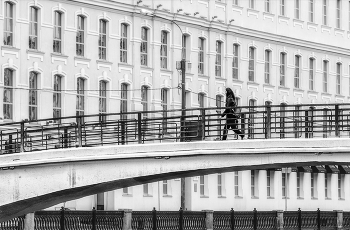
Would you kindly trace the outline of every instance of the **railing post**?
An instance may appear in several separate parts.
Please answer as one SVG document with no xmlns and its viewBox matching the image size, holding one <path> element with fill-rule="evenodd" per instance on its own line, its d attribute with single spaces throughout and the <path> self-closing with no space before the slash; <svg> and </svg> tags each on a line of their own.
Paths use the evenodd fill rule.
<svg viewBox="0 0 350 230">
<path fill-rule="evenodd" d="M 235 218 L 234 213 L 234 209 L 232 208 L 231 207 L 230 216 L 231 230 L 234 230 L 235 228 L 235 221 L 234 216 Z"/>
<path fill-rule="evenodd" d="M 205 109 L 202 109 L 201 114 L 202 115 L 201 118 L 202 121 L 201 126 L 201 130 L 200 130 L 201 132 L 202 140 L 206 139 L 205 138 L 205 126 L 206 128 L 205 124 L 206 118 L 205 120 L 206 116 L 206 112 Z"/>
<path fill-rule="evenodd" d="M 152 211 L 152 230 L 157 230 L 157 218 L 155 206 Z"/>
<path fill-rule="evenodd" d="M 34 218 L 35 217 L 34 213 L 29 213 L 25 215 L 24 224 L 24 228 L 22 229 L 27 230 L 33 230 L 35 229 L 35 225 Z"/>
<path fill-rule="evenodd" d="M 137 125 L 138 129 L 137 127 L 138 131 L 138 143 L 141 144 L 142 144 L 142 122 L 141 124 L 142 120 L 142 116 L 141 112 L 138 112 L 138 116 Z"/>
<path fill-rule="evenodd" d="M 257 212 L 256 208 L 254 208 L 253 213 L 253 229 L 256 230 L 257 230 Z"/>
<path fill-rule="evenodd" d="M 8 153 L 13 153 L 13 141 L 12 134 L 9 134 L 8 147 Z"/>
<path fill-rule="evenodd" d="M 92 212 L 92 230 L 96 230 L 96 211 L 95 207 L 93 207 Z"/>
<path fill-rule="evenodd" d="M 343 229 L 343 211 L 341 210 L 335 210 L 337 213 L 337 230 Z"/>
<path fill-rule="evenodd" d="M 245 129 L 245 113 L 241 113 L 241 123 L 240 121 L 241 125 L 241 132 L 246 135 L 247 135 Z"/>
<path fill-rule="evenodd" d="M 340 110 L 339 109 L 339 105 L 335 105 L 335 136 L 338 137 L 340 136 L 339 121 L 339 114 Z"/>
<path fill-rule="evenodd" d="M 65 230 L 65 211 L 64 207 L 61 207 L 60 218 L 60 230 Z"/>
<path fill-rule="evenodd" d="M 24 140 L 25 133 L 24 124 L 24 120 L 22 120 L 20 125 L 21 127 L 21 132 L 20 130 L 21 134 L 21 136 L 20 143 L 21 141 L 20 146 L 20 152 L 24 152 L 25 151 L 24 148 L 25 140 L 24 142 L 25 138 Z"/>
<path fill-rule="evenodd" d="M 64 129 L 64 134 L 63 138 L 64 138 L 63 144 L 64 146 L 62 147 L 67 148 L 68 148 L 68 129 L 66 126 Z"/>
<path fill-rule="evenodd" d="M 80 115 L 77 118 L 77 130 L 78 134 L 77 132 L 78 142 L 78 147 L 82 147 L 82 119 Z"/>
<path fill-rule="evenodd" d="M 317 229 L 320 230 L 321 230 L 321 221 L 320 210 L 318 207 L 317 212 Z"/>
<path fill-rule="evenodd" d="M 123 226 L 122 230 L 130 230 L 132 229 L 131 225 L 132 217 L 132 210 L 130 209 L 124 209 L 123 212 Z"/>
<path fill-rule="evenodd" d="M 182 207 L 180 207 L 179 214 L 179 230 L 184 230 L 184 228 L 183 223 L 184 225 L 183 220 L 183 211 Z"/>
<path fill-rule="evenodd" d="M 298 230 L 299 230 L 303 229 L 301 228 L 302 226 L 302 219 L 301 214 L 301 210 L 299 207 L 298 212 Z"/>
<path fill-rule="evenodd" d="M 206 226 L 205 230 L 213 230 L 213 210 L 203 210 L 204 213 L 205 211 L 205 226 Z"/>
<path fill-rule="evenodd" d="M 309 130 L 309 120 L 308 111 L 305 111 L 305 126 L 304 124 L 305 128 L 305 138 L 309 138 L 309 132 L 308 134 Z"/>
<path fill-rule="evenodd" d="M 271 105 L 268 104 L 266 107 L 266 112 L 265 129 L 265 137 L 266 139 L 270 139 L 271 137 Z"/>
<path fill-rule="evenodd" d="M 277 213 L 276 228 L 278 230 L 283 230 L 284 228 L 284 214 L 283 210 L 277 210 L 276 213 Z"/>
</svg>

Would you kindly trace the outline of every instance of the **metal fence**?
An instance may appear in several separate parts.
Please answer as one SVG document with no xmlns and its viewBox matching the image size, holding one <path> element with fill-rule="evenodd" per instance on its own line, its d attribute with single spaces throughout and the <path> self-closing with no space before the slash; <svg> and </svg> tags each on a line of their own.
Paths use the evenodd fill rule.
<svg viewBox="0 0 350 230">
<path fill-rule="evenodd" d="M 37 151 L 50 149 L 110 145 L 121 145 L 137 143 L 147 143 L 177 141 L 221 140 L 226 121 L 221 115 L 225 108 L 186 109 L 185 121 L 181 127 L 181 110 L 138 112 L 93 115 L 73 117 L 63 117 L 59 119 L 45 119 L 34 121 L 26 121 L 0 124 L 0 150 L 2 154 L 30 151 Z M 310 105 L 261 106 L 247 107 L 239 107 L 236 114 L 236 118 L 231 121 L 236 129 L 242 131 L 246 139 L 295 138 L 309 138 L 350 137 L 350 104 L 314 104 Z M 237 134 L 229 133 L 229 139 L 236 138 Z"/>
<path fill-rule="evenodd" d="M 279 229 L 283 226 L 284 230 L 292 230 L 311 229 L 324 230 L 337 229 L 337 211 L 300 211 L 302 210 L 281 212 L 283 220 L 283 225 L 279 224 L 277 211 L 258 211 L 255 209 L 252 211 L 222 211 L 184 211 L 181 209 L 178 211 L 157 211 L 154 209 L 151 211 L 137 211 L 129 212 L 129 217 L 122 211 L 102 211 L 93 209 L 92 211 L 69 211 L 62 209 L 59 211 L 41 211 L 35 212 L 34 220 L 35 226 L 35 230 L 69 230 L 73 229 L 84 230 L 122 230 L 125 225 L 124 220 L 129 218 L 131 230 L 206 230 L 208 222 L 212 221 L 212 226 L 214 230 L 272 230 Z M 24 230 L 24 217 L 22 216 L 0 224 L 0 230 Z M 350 212 L 343 212 L 343 229 L 350 229 Z M 212 219 L 208 217 L 212 214 Z"/>
</svg>

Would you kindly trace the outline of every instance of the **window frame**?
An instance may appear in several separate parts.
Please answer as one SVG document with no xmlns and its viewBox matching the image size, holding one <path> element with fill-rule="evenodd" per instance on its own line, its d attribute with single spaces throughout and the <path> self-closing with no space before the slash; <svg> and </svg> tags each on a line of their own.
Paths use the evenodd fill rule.
<svg viewBox="0 0 350 230">
<path fill-rule="evenodd" d="M 294 62 L 295 69 L 294 70 L 294 86 L 296 89 L 300 89 L 300 71 L 301 56 L 299 55 L 295 55 Z"/>
<path fill-rule="evenodd" d="M 286 4 L 285 0 L 280 0 L 280 14 L 281 16 L 285 16 L 285 12 L 286 14 L 285 9 Z"/>
<path fill-rule="evenodd" d="M 127 115 L 124 113 L 127 113 L 128 109 L 128 84 L 124 83 L 121 83 L 121 92 L 120 107 L 121 119 L 123 120 L 127 119 Z"/>
<path fill-rule="evenodd" d="M 315 21 L 315 14 L 314 16 L 315 12 L 315 4 L 314 0 L 309 0 L 309 22 L 314 23 Z"/>
<path fill-rule="evenodd" d="M 264 67 L 264 83 L 269 84 L 270 84 L 271 65 L 271 51 L 267 49 L 265 50 Z"/>
<path fill-rule="evenodd" d="M 342 64 L 338 62 L 336 64 L 336 93 L 337 95 L 341 95 L 342 91 L 341 93 L 341 84 L 342 68 Z"/>
<path fill-rule="evenodd" d="M 205 58 L 204 54 L 205 52 L 205 39 L 201 37 L 199 37 L 198 42 L 198 47 L 199 51 L 198 56 L 198 74 L 204 74 L 204 68 L 205 64 L 204 66 Z"/>
<path fill-rule="evenodd" d="M 313 58 L 309 58 L 309 90 L 314 91 L 315 80 L 314 76 L 315 78 L 315 59 Z"/>
<path fill-rule="evenodd" d="M 53 118 L 55 118 L 57 119 L 62 117 L 62 76 L 58 74 L 56 74 L 54 75 L 53 84 Z"/>
<path fill-rule="evenodd" d="M 107 25 L 108 21 L 104 19 L 99 19 L 99 31 L 98 48 L 98 56 L 99 60 L 107 60 Z"/>
<path fill-rule="evenodd" d="M 283 52 L 281 52 L 280 55 L 280 86 L 286 87 L 286 74 L 287 58 L 287 54 Z"/>
<path fill-rule="evenodd" d="M 85 25 L 86 17 L 83 15 L 77 15 L 77 26 L 76 43 L 76 55 L 82 57 L 86 56 L 85 55 Z"/>
<path fill-rule="evenodd" d="M 250 46 L 248 50 L 249 55 L 248 56 L 249 63 L 248 64 L 248 81 L 253 82 L 255 81 L 255 52 L 256 48 L 251 46 Z"/>
<path fill-rule="evenodd" d="M 39 8 L 32 6 L 30 6 L 29 21 L 29 49 L 36 50 L 38 50 L 39 40 Z M 34 16 L 33 14 L 34 12 Z M 33 30 L 34 28 L 34 32 Z"/>
<path fill-rule="evenodd" d="M 168 34 L 170 33 L 165 30 L 162 30 L 161 33 L 161 38 L 160 55 L 160 68 L 163 69 L 168 69 L 168 45 L 169 41 L 168 40 Z"/>
<path fill-rule="evenodd" d="M 5 1 L 4 4 L 4 26 L 3 31 L 4 35 L 4 39 L 3 41 L 5 46 L 14 46 L 14 12 L 15 4 L 9 1 Z M 10 40 L 8 43 L 8 39 L 10 36 Z M 10 7 L 10 9 L 7 8 Z M 7 14 L 10 13 L 10 15 Z"/>
<path fill-rule="evenodd" d="M 83 77 L 78 77 L 76 81 L 77 86 L 76 91 L 76 96 L 77 100 L 76 107 L 76 115 L 79 116 L 84 116 L 85 112 L 85 93 L 86 83 L 86 79 L 82 78 Z"/>
<path fill-rule="evenodd" d="M 167 119 L 168 111 L 167 113 L 168 107 L 168 89 L 166 88 L 162 88 L 161 91 L 161 105 L 163 112 L 162 111 L 163 119 L 162 123 L 163 133 L 167 133 Z"/>
<path fill-rule="evenodd" d="M 13 114 L 14 116 L 14 72 L 12 69 L 8 68 L 4 68 L 4 77 L 3 82 L 4 86 L 3 93 L 3 119 L 6 120 L 12 120 L 14 119 Z M 7 98 L 9 98 L 9 100 L 4 100 Z M 8 79 L 6 79 L 6 76 L 8 76 Z"/>
<path fill-rule="evenodd" d="M 29 119 L 30 121 L 34 121 L 38 119 L 38 105 L 39 107 L 38 98 L 38 91 L 37 93 L 38 87 L 38 73 L 33 71 L 32 70 L 29 74 L 29 85 L 28 83 L 29 89 Z"/>
<path fill-rule="evenodd" d="M 223 65 L 222 60 L 222 46 L 223 42 L 216 40 L 216 46 L 215 63 L 215 76 L 218 77 L 222 77 L 222 69 Z"/>
<path fill-rule="evenodd" d="M 148 37 L 149 30 L 148 28 L 143 26 L 142 28 L 141 26 L 141 36 L 140 53 L 140 62 L 141 66 L 148 66 Z"/>
<path fill-rule="evenodd" d="M 62 18 L 63 14 L 62 12 L 56 10 L 55 12 L 54 10 L 54 18 L 53 37 L 53 52 L 56 53 L 62 53 L 62 46 L 63 42 L 62 40 L 63 36 L 62 35 L 63 31 L 62 26 L 63 28 L 63 22 Z"/>
<path fill-rule="evenodd" d="M 323 76 L 322 81 L 323 79 L 323 84 L 321 85 L 323 85 L 322 89 L 323 87 L 323 92 L 328 93 L 328 70 L 329 62 L 326 60 L 324 60 L 323 63 L 323 67 L 322 72 Z"/>
<path fill-rule="evenodd" d="M 294 17 L 299 20 L 300 20 L 300 0 L 295 0 L 294 4 L 295 2 L 294 13 Z"/>
<path fill-rule="evenodd" d="M 217 185 L 218 191 L 218 196 L 221 197 L 223 196 L 223 174 L 219 173 L 217 175 L 217 183 L 218 181 Z"/>
<path fill-rule="evenodd" d="M 121 23 L 120 36 L 120 62 L 123 63 L 128 63 L 128 33 L 129 25 L 125 23 Z"/>
<path fill-rule="evenodd" d="M 342 1 L 338 0 L 336 2 L 336 27 L 337 29 L 341 29 L 341 2 Z"/>
<path fill-rule="evenodd" d="M 249 0 L 249 8 L 251 9 L 255 9 L 255 0 Z"/>
<path fill-rule="evenodd" d="M 240 48 L 239 44 L 235 43 L 234 45 L 233 43 L 233 53 L 232 70 L 232 78 L 236 80 L 240 79 L 239 78 L 239 48 Z"/>
<path fill-rule="evenodd" d="M 100 80 L 99 83 L 99 114 L 106 114 L 107 112 L 107 90 L 108 82 L 104 80 Z"/>
<path fill-rule="evenodd" d="M 265 12 L 270 13 L 270 4 L 271 4 L 270 0 L 265 0 L 264 5 L 265 9 L 264 7 L 265 11 Z"/>
<path fill-rule="evenodd" d="M 322 3 L 322 21 L 323 25 L 327 26 L 328 24 L 328 0 L 323 0 Z"/>
</svg>

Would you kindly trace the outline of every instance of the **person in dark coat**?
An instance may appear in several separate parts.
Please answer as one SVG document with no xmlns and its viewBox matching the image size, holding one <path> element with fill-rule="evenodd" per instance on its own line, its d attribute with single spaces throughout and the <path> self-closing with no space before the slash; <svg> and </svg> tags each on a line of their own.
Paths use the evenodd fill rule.
<svg viewBox="0 0 350 230">
<path fill-rule="evenodd" d="M 226 102 L 225 106 L 226 108 L 222 115 L 222 117 L 225 117 L 226 115 L 226 124 L 223 133 L 223 139 L 221 140 L 226 140 L 227 138 L 227 134 L 229 129 L 231 128 L 236 134 L 240 135 L 241 139 L 245 138 L 243 132 L 239 130 L 237 126 L 238 122 L 238 117 L 236 113 L 235 114 L 236 106 L 236 101 L 235 96 L 233 92 L 230 88 L 226 88 Z"/>
</svg>

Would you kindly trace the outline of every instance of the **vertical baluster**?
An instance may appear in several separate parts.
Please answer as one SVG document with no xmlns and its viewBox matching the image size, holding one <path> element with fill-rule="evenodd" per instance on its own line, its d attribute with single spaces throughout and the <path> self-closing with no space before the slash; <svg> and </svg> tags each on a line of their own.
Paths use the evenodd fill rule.
<svg viewBox="0 0 350 230">
<path fill-rule="evenodd" d="M 318 207 L 317 212 L 317 229 L 320 230 L 321 228 L 321 219 L 320 210 Z"/>
<path fill-rule="evenodd" d="M 152 224 L 153 222 L 152 226 L 152 230 L 157 230 L 157 216 L 155 206 L 152 211 Z"/>
<path fill-rule="evenodd" d="M 232 208 L 231 207 L 230 216 L 231 230 L 234 230 L 235 228 L 235 219 L 234 216 L 235 218 L 234 213 L 234 209 Z"/>
<path fill-rule="evenodd" d="M 298 229 L 301 230 L 302 228 L 301 229 L 302 225 L 302 219 L 301 214 L 301 210 L 299 207 L 298 212 Z"/>
<path fill-rule="evenodd" d="M 183 211 L 182 207 L 180 207 L 179 214 L 179 230 L 184 230 L 183 225 L 184 221 L 183 223 Z"/>
<path fill-rule="evenodd" d="M 256 208 L 254 208 L 253 213 L 253 229 L 256 230 L 257 230 L 257 212 Z"/>
<path fill-rule="evenodd" d="M 340 111 L 339 109 L 339 105 L 335 105 L 335 136 L 338 137 L 340 136 L 339 121 L 339 115 Z"/>
<path fill-rule="evenodd" d="M 64 207 L 61 207 L 61 211 L 60 215 L 61 213 L 60 218 L 60 230 L 65 230 L 65 212 Z"/>
<path fill-rule="evenodd" d="M 96 211 L 95 207 L 93 207 L 92 212 L 92 230 L 96 230 Z"/>
<path fill-rule="evenodd" d="M 138 133 L 138 143 L 141 144 L 142 142 L 142 124 L 141 126 L 142 115 L 140 111 L 138 114 L 137 126 L 139 127 L 137 127 Z"/>
</svg>

